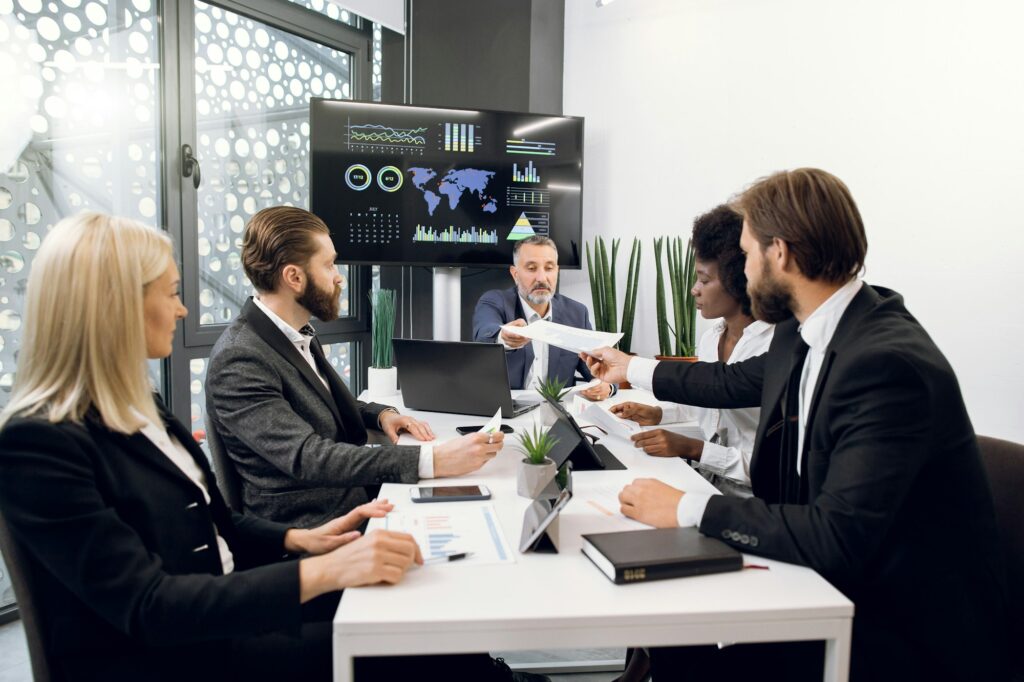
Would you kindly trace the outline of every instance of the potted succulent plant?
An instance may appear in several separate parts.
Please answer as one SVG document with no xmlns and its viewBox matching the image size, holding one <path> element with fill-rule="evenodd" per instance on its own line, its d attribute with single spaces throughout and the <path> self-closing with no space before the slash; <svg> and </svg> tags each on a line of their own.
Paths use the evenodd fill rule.
<svg viewBox="0 0 1024 682">
<path fill-rule="evenodd" d="M 654 239 L 656 270 L 656 308 L 660 354 L 655 357 L 660 360 L 696 361 L 695 335 L 696 315 L 695 302 L 691 292 L 696 280 L 695 258 L 692 242 L 688 241 L 684 250 L 682 237 L 667 237 Z M 668 277 L 671 294 L 674 329 L 669 323 L 662 259 L 663 250 L 666 254 Z"/>
<path fill-rule="evenodd" d="M 557 420 L 558 414 L 556 410 L 547 400 L 549 399 L 555 402 L 561 402 L 562 399 L 569 391 L 563 381 L 556 379 L 542 379 L 537 389 L 539 394 L 545 399 L 539 406 L 540 421 L 543 426 L 547 427 L 552 425 Z"/>
<path fill-rule="evenodd" d="M 525 456 L 521 461 L 517 472 L 517 493 L 521 496 L 531 499 L 536 499 L 550 482 L 554 479 L 557 472 L 554 462 L 547 456 L 559 440 L 550 435 L 549 429 L 535 425 L 530 429 L 525 429 L 516 436 L 520 442 L 519 448 L 524 452 Z"/>
<path fill-rule="evenodd" d="M 397 394 L 397 371 L 393 364 L 393 336 L 395 317 L 395 291 L 391 289 L 380 289 L 370 294 L 372 314 L 371 330 L 372 352 L 371 365 L 368 371 L 367 393 L 371 398 L 378 398 Z"/>
</svg>

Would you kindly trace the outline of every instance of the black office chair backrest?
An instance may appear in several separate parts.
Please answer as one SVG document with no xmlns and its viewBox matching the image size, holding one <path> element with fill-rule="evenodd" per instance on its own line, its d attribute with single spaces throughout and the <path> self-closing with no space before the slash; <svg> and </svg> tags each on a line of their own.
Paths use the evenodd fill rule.
<svg viewBox="0 0 1024 682">
<path fill-rule="evenodd" d="M 999 531 L 1001 536 L 1010 596 L 1009 611 L 1011 622 L 1011 642 L 1024 642 L 1024 585 L 1020 582 L 1024 573 L 1024 473 L 1024 445 L 1004 440 L 978 435 L 977 440 L 992 492 Z M 1018 656 L 1012 659 L 1014 680 L 1024 680 L 1024 663 Z"/>
<path fill-rule="evenodd" d="M 0 550 L 11 578 L 19 611 L 28 645 L 34 682 L 50 682 L 53 676 L 48 662 L 49 658 L 48 653 L 50 648 L 45 636 L 46 629 L 45 618 L 36 608 L 33 573 L 28 564 L 27 554 L 20 542 L 12 535 L 4 518 L 0 515 Z"/>
<path fill-rule="evenodd" d="M 235 512 L 242 513 L 243 509 L 242 494 L 242 481 L 235 467 L 212 420 L 208 419 L 206 434 L 219 489 L 229 507 Z"/>
</svg>

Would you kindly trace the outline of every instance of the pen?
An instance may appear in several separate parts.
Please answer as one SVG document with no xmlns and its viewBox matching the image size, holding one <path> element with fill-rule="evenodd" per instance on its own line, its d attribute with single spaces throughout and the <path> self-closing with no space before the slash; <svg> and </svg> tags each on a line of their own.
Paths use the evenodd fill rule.
<svg viewBox="0 0 1024 682">
<path fill-rule="evenodd" d="M 424 560 L 424 565 L 439 563 L 442 563 L 464 559 L 472 556 L 472 552 L 461 552 L 457 553 L 453 553 L 435 556 Z"/>
</svg>

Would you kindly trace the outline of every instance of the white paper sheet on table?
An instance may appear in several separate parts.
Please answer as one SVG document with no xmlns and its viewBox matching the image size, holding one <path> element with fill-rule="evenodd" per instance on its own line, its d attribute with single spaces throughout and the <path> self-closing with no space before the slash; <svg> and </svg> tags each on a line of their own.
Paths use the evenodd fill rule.
<svg viewBox="0 0 1024 682">
<path fill-rule="evenodd" d="M 605 346 L 612 346 L 622 338 L 623 333 L 601 332 L 576 328 L 544 320 L 540 320 L 524 327 L 505 325 L 501 328 L 510 333 L 536 340 L 577 353 L 590 351 Z"/>
<path fill-rule="evenodd" d="M 592 402 L 582 413 L 581 416 L 602 429 L 610 436 L 614 436 L 629 441 L 632 436 L 644 430 L 637 422 L 620 418 L 616 416 L 602 406 Z"/>
<path fill-rule="evenodd" d="M 623 486 L 619 485 L 607 486 L 578 486 L 574 492 L 573 507 L 574 512 L 602 516 L 602 532 L 612 532 L 622 530 L 633 530 L 646 529 L 650 526 L 628 518 L 621 513 L 621 505 L 617 497 Z M 608 529 L 603 528 L 606 523 Z"/>
<path fill-rule="evenodd" d="M 468 552 L 472 555 L 456 563 L 460 565 L 515 563 L 515 557 L 504 536 L 493 505 L 468 505 L 456 502 L 448 503 L 411 504 L 394 510 L 385 517 L 383 526 L 387 529 L 411 534 L 419 545 L 424 559 L 443 556 L 451 553 Z M 441 563 L 446 566 L 455 564 Z"/>
</svg>

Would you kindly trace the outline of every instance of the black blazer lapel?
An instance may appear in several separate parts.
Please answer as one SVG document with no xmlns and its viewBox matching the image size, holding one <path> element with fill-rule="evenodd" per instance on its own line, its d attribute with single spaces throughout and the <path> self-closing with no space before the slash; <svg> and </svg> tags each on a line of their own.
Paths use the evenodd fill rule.
<svg viewBox="0 0 1024 682">
<path fill-rule="evenodd" d="M 174 464 L 168 456 L 140 431 L 130 435 L 113 431 L 108 428 L 97 413 L 91 411 L 85 415 L 85 422 L 93 437 L 98 442 L 108 441 L 112 440 L 120 444 L 122 451 L 159 470 L 180 485 L 194 487 L 194 484 L 183 471 Z"/>
<path fill-rule="evenodd" d="M 858 325 L 860 321 L 875 305 L 879 299 L 877 293 L 868 285 L 864 283 L 847 308 L 840 320 L 827 348 L 813 391 L 804 428 L 803 450 L 800 454 L 801 462 L 801 497 L 805 500 L 808 489 L 808 450 L 815 418 L 831 368 L 838 352 L 844 348 L 847 338 Z"/>
<path fill-rule="evenodd" d="M 311 352 L 321 372 L 328 382 L 336 405 L 335 415 L 346 434 L 346 442 L 358 445 L 366 444 L 367 432 L 362 420 L 359 404 L 326 359 L 320 340 L 315 338 L 311 346 Z"/>
<path fill-rule="evenodd" d="M 751 480 L 755 494 L 769 503 L 775 503 L 782 499 L 782 475 L 780 471 L 780 455 L 782 444 L 782 415 L 781 402 L 788 379 L 793 349 L 798 336 L 796 320 L 777 324 L 766 364 L 762 390 L 761 416 L 756 434 L 751 464 Z"/>
<path fill-rule="evenodd" d="M 336 404 L 328 389 L 295 347 L 281 331 L 255 304 L 250 297 L 243 307 L 240 315 L 265 342 L 298 370 L 304 378 L 328 406 L 339 425 L 345 425 L 343 420 Z"/>
</svg>

